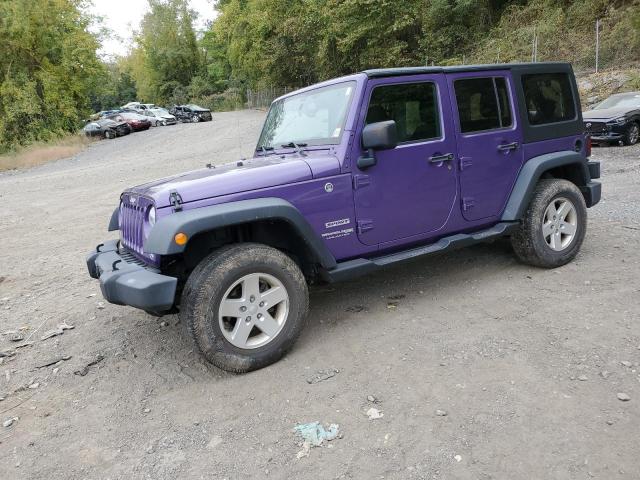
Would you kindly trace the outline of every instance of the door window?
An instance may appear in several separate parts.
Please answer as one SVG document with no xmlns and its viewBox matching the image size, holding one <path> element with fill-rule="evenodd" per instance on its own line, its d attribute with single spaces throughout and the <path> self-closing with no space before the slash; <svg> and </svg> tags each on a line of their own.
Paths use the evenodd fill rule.
<svg viewBox="0 0 640 480">
<path fill-rule="evenodd" d="M 503 77 L 487 77 L 483 78 L 471 78 L 456 80 L 454 83 L 461 133 L 467 133 L 491 130 L 510 127 L 512 125 L 511 106 L 506 81 Z"/>
<path fill-rule="evenodd" d="M 529 122 L 532 125 L 548 124 L 572 120 L 576 118 L 575 104 L 568 74 L 562 73 L 548 73 L 546 74 L 539 74 L 523 75 L 522 81 Z"/>
<path fill-rule="evenodd" d="M 422 82 L 424 83 L 387 85 L 376 87 L 373 91 L 367 113 L 366 124 L 374 123 L 389 120 L 394 120 L 396 124 L 399 143 L 417 142 L 441 137 L 441 128 L 436 85 L 431 82 Z"/>
</svg>

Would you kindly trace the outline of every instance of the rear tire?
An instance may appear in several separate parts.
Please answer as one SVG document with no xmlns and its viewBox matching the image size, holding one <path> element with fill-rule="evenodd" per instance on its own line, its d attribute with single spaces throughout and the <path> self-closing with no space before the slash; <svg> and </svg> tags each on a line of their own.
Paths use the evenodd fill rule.
<svg viewBox="0 0 640 480">
<path fill-rule="evenodd" d="M 539 181 L 536 187 L 531 201 L 524 215 L 520 228 L 512 235 L 511 240 L 515 253 L 522 262 L 542 268 L 555 268 L 566 264 L 573 260 L 579 251 L 585 237 L 587 225 L 587 216 L 586 205 L 582 194 L 575 184 L 566 180 L 558 179 L 547 179 Z"/>
<path fill-rule="evenodd" d="M 191 274 L 182 293 L 180 315 L 198 349 L 209 362 L 226 371 L 241 373 L 265 367 L 279 360 L 293 345 L 304 327 L 308 310 L 308 287 L 302 272 L 292 259 L 278 250 L 261 244 L 244 243 L 224 247 L 204 258 Z"/>
</svg>

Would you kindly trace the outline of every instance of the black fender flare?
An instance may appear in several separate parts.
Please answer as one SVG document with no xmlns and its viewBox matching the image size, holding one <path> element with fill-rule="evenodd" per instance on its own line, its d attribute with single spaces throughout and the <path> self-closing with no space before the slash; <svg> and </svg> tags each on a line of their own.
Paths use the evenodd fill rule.
<svg viewBox="0 0 640 480">
<path fill-rule="evenodd" d="M 182 232 L 190 239 L 197 234 L 223 227 L 243 224 L 261 220 L 283 220 L 292 226 L 298 233 L 321 266 L 327 269 L 336 267 L 336 260 L 327 247 L 299 210 L 290 203 L 280 198 L 261 198 L 237 201 L 177 212 L 159 219 L 154 227 L 150 230 L 149 235 L 144 243 L 144 252 L 162 255 L 168 255 L 182 253 L 187 245 L 179 245 L 175 243 L 174 238 L 176 234 Z"/>
<path fill-rule="evenodd" d="M 108 226 L 108 232 L 120 230 L 119 229 L 119 207 L 116 207 L 111 216 Z"/>
<path fill-rule="evenodd" d="M 525 163 L 520 171 L 500 221 L 516 221 L 521 219 L 531 199 L 536 185 L 544 172 L 556 167 L 574 165 L 580 170 L 580 174 L 582 184 L 577 186 L 582 187 L 588 185 L 591 179 L 586 159 L 582 154 L 571 151 L 560 151 L 531 158 Z"/>
</svg>

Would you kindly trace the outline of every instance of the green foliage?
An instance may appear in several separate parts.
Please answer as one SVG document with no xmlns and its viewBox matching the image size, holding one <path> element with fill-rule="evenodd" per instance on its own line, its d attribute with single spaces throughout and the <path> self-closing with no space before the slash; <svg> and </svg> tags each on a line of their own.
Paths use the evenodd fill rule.
<svg viewBox="0 0 640 480">
<path fill-rule="evenodd" d="M 215 49 L 204 48 L 207 52 L 216 50 L 210 58 L 208 69 L 226 73 L 229 84 L 258 88 L 265 85 L 298 86 L 368 68 L 417 65 L 446 62 L 456 52 L 469 48 L 490 29 L 492 22 L 499 17 L 507 2 L 483 0 L 407 0 L 400 2 L 396 0 L 227 0 L 217 4 L 222 14 L 214 21 L 210 34 L 215 40 Z"/>
<path fill-rule="evenodd" d="M 604 66 L 640 61 L 640 0 L 578 0 L 573 2 L 554 0 L 429 0 L 225 0 L 216 2 L 220 13 L 202 45 L 207 59 L 206 68 L 218 86 L 227 85 L 245 88 L 259 88 L 270 85 L 299 86 L 368 68 L 432 64 L 481 63 L 512 61 L 531 61 L 533 35 L 538 35 L 538 60 L 565 60 L 574 62 L 579 68 L 595 61 L 594 33 L 596 17 L 602 20 L 601 61 Z"/>
<path fill-rule="evenodd" d="M 173 98 L 181 95 L 181 91 L 187 87 L 202 68 L 200 51 L 193 26 L 194 14 L 188 7 L 188 0 L 149 0 L 150 10 L 142 20 L 141 29 L 136 39 L 136 45 L 128 60 L 131 73 L 136 83 L 138 93 L 141 100 L 157 103 L 167 103 Z"/>
<path fill-rule="evenodd" d="M 113 109 L 117 108 L 129 102 L 137 99 L 137 91 L 135 81 L 121 59 L 120 60 L 105 64 L 104 72 L 99 78 L 94 89 L 90 94 L 90 101 L 92 110 L 97 111 Z"/>
<path fill-rule="evenodd" d="M 640 0 L 579 0 L 571 2 L 562 2 L 550 0 L 532 0 L 526 3 L 510 5 L 490 32 L 469 54 L 472 59 L 479 62 L 510 61 L 530 61 L 534 36 L 538 36 L 538 61 L 553 60 L 571 61 L 577 70 L 591 70 L 595 65 L 595 21 L 600 18 L 600 68 L 615 67 L 621 68 L 640 61 Z"/>
<path fill-rule="evenodd" d="M 90 92 L 95 88 L 97 79 L 103 75 L 105 69 L 96 56 L 99 41 L 87 29 L 91 19 L 83 13 L 84 2 L 80 0 L 0 0 L 0 150 L 5 150 L 37 140 L 47 140 L 78 128 L 80 120 L 88 114 Z"/>
</svg>

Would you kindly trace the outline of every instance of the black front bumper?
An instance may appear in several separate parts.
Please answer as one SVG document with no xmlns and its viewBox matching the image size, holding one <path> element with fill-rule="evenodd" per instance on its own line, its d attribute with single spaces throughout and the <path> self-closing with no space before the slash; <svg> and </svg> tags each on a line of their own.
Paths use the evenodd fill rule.
<svg viewBox="0 0 640 480">
<path fill-rule="evenodd" d="M 174 306 L 177 283 L 177 278 L 162 275 L 157 270 L 142 265 L 131 256 L 123 254 L 119 251 L 117 240 L 112 240 L 98 246 L 95 251 L 89 254 L 86 260 L 89 274 L 92 278 L 99 279 L 102 293 L 104 297 L 108 302 L 120 305 L 127 305 L 153 312 L 162 312 L 170 309 Z"/>
<path fill-rule="evenodd" d="M 623 134 L 619 133 L 611 132 L 604 133 L 596 134 L 591 135 L 591 139 L 593 143 L 604 142 L 614 142 L 619 141 L 623 139 Z"/>
<path fill-rule="evenodd" d="M 614 125 L 604 124 L 603 127 L 592 130 L 586 126 L 590 122 L 585 122 L 585 129 L 587 134 L 590 136 L 593 143 L 608 142 L 616 142 L 622 140 L 624 137 L 628 124 L 624 124 L 620 125 L 616 124 Z"/>
</svg>

